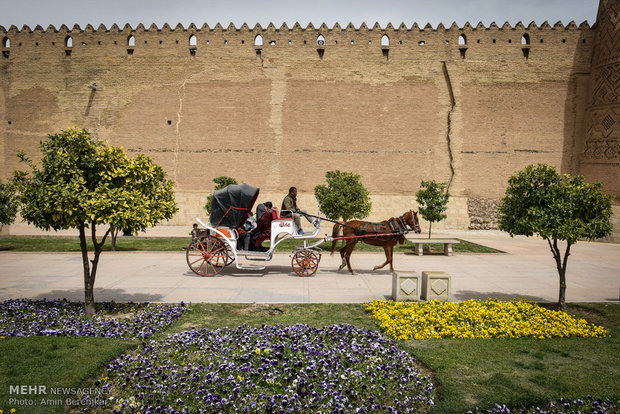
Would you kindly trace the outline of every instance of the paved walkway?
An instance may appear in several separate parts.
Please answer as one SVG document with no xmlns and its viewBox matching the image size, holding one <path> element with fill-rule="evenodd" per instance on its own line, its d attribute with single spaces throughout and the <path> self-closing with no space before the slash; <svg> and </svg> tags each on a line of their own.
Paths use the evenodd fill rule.
<svg viewBox="0 0 620 414">
<path fill-rule="evenodd" d="M 296 303 L 329 302 L 359 303 L 375 299 L 385 299 L 391 296 L 391 275 L 388 270 L 370 271 L 374 266 L 385 261 L 382 253 L 353 253 L 352 262 L 356 275 L 336 271 L 340 263 L 338 255 L 323 254 L 318 272 L 311 278 L 301 278 L 293 273 L 290 266 L 291 258 L 288 253 L 276 254 L 264 271 L 239 270 L 231 265 L 214 278 L 200 277 L 191 272 L 186 264 L 184 251 L 177 252 L 139 253 L 104 252 L 101 257 L 95 288 L 95 300 L 177 302 Z M 498 254 L 456 254 L 451 257 L 440 255 L 417 256 L 408 254 L 396 254 L 394 260 L 396 271 L 445 271 L 452 276 L 452 300 L 493 297 L 501 299 L 524 298 L 539 301 L 557 301 L 559 281 L 553 258 L 545 241 L 539 238 L 510 237 L 500 231 L 436 233 L 434 237 L 456 237 L 505 251 Z M 83 282 L 81 256 L 75 253 L 24 253 L 0 252 L 0 300 L 12 298 L 66 298 L 72 300 L 83 300 Z M 568 264 L 566 299 L 570 302 L 620 301 L 620 245 L 579 241 L 573 248 Z"/>
</svg>

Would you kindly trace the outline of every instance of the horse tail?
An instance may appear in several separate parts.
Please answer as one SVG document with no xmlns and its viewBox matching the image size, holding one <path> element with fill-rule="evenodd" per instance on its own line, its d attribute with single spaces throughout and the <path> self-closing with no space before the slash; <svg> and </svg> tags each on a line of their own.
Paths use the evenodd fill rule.
<svg viewBox="0 0 620 414">
<path fill-rule="evenodd" d="M 332 236 L 332 238 L 335 238 L 339 236 L 340 232 L 341 225 L 339 223 L 335 223 L 333 227 Z M 331 254 L 333 254 L 335 250 L 337 242 L 337 240 L 332 240 L 332 245 L 330 250 Z"/>
</svg>

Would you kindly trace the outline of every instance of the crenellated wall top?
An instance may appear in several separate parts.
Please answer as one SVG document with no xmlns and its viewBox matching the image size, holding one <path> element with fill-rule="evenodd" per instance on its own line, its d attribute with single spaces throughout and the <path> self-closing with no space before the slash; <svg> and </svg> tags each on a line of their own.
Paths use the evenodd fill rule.
<svg viewBox="0 0 620 414">
<path fill-rule="evenodd" d="M 474 26 L 468 22 L 460 28 L 454 21 L 448 28 L 441 23 L 435 27 L 428 23 L 422 27 L 415 23 L 408 27 L 404 22 L 397 27 L 389 23 L 383 28 L 376 22 L 372 27 L 363 22 L 358 28 L 351 23 L 343 27 L 337 22 L 331 29 L 324 23 L 319 26 L 314 26 L 311 22 L 304 28 L 297 21 L 291 28 L 284 22 L 278 29 L 273 23 L 269 23 L 265 28 L 258 23 L 251 27 L 245 22 L 238 28 L 232 23 L 225 27 L 218 22 L 213 28 L 206 23 L 199 27 L 193 23 L 186 28 L 180 23 L 173 27 L 166 22 L 161 28 L 154 23 L 147 27 L 141 23 L 134 28 L 127 23 L 122 27 L 114 23 L 109 29 L 103 23 L 96 28 L 89 23 L 82 29 L 77 23 L 70 28 L 64 24 L 57 29 L 54 25 L 49 25 L 46 29 L 39 25 L 32 29 L 26 24 L 20 30 L 16 25 L 11 25 L 8 30 L 0 25 L 0 33 L 8 34 L 29 33 L 61 33 L 109 32 L 116 33 L 165 32 L 193 32 L 198 33 L 207 31 L 212 32 L 268 32 L 319 32 L 323 33 L 344 32 L 375 31 L 387 32 L 392 31 L 466 31 L 484 30 L 488 31 L 527 30 L 577 30 L 590 29 L 590 25 L 585 21 L 578 25 L 573 21 L 566 25 L 559 21 L 553 25 L 545 21 L 539 26 L 533 21 L 526 27 L 521 21 L 513 26 L 507 22 L 500 26 L 493 21 L 488 27 L 481 22 Z"/>
</svg>

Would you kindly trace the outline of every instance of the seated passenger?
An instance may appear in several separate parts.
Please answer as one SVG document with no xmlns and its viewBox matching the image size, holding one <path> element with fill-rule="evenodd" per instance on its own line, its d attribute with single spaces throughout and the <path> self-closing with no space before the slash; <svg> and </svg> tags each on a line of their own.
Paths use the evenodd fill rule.
<svg viewBox="0 0 620 414">
<path fill-rule="evenodd" d="M 250 239 L 250 231 L 255 228 L 256 228 L 257 224 L 251 212 L 247 218 L 245 223 L 240 227 L 236 229 L 239 235 L 237 242 L 237 250 L 248 250 Z"/>
<path fill-rule="evenodd" d="M 259 219 L 257 223 L 257 227 L 250 232 L 252 235 L 253 246 L 255 250 L 264 251 L 270 250 L 269 248 L 261 246 L 262 242 L 271 238 L 271 223 L 273 219 L 272 203 L 270 202 L 263 203 L 267 209 L 263 215 Z"/>
<path fill-rule="evenodd" d="M 256 215 L 257 219 L 260 219 L 262 216 L 268 209 L 266 206 L 266 203 L 261 203 L 257 206 L 256 211 Z"/>
</svg>

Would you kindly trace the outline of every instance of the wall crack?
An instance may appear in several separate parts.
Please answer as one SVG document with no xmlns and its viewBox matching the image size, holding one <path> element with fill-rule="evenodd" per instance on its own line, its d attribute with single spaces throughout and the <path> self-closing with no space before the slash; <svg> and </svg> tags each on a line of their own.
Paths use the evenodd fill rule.
<svg viewBox="0 0 620 414">
<path fill-rule="evenodd" d="M 449 190 L 455 175 L 454 165 L 454 161 L 452 149 L 451 134 L 451 116 L 455 108 L 456 104 L 451 81 L 447 68 L 446 62 L 442 60 L 442 68 L 448 91 L 450 100 L 450 107 L 447 114 L 447 122 L 446 139 L 449 158 L 450 178 L 447 185 L 447 190 Z"/>
<path fill-rule="evenodd" d="M 175 129 L 176 139 L 174 150 L 174 174 L 173 179 L 175 183 L 177 182 L 178 168 L 178 159 L 181 142 L 180 126 L 182 119 L 183 101 L 185 94 L 185 86 L 189 79 L 185 79 L 182 83 L 178 90 L 179 102 L 179 106 L 177 112 L 177 121 L 175 125 Z"/>
</svg>

